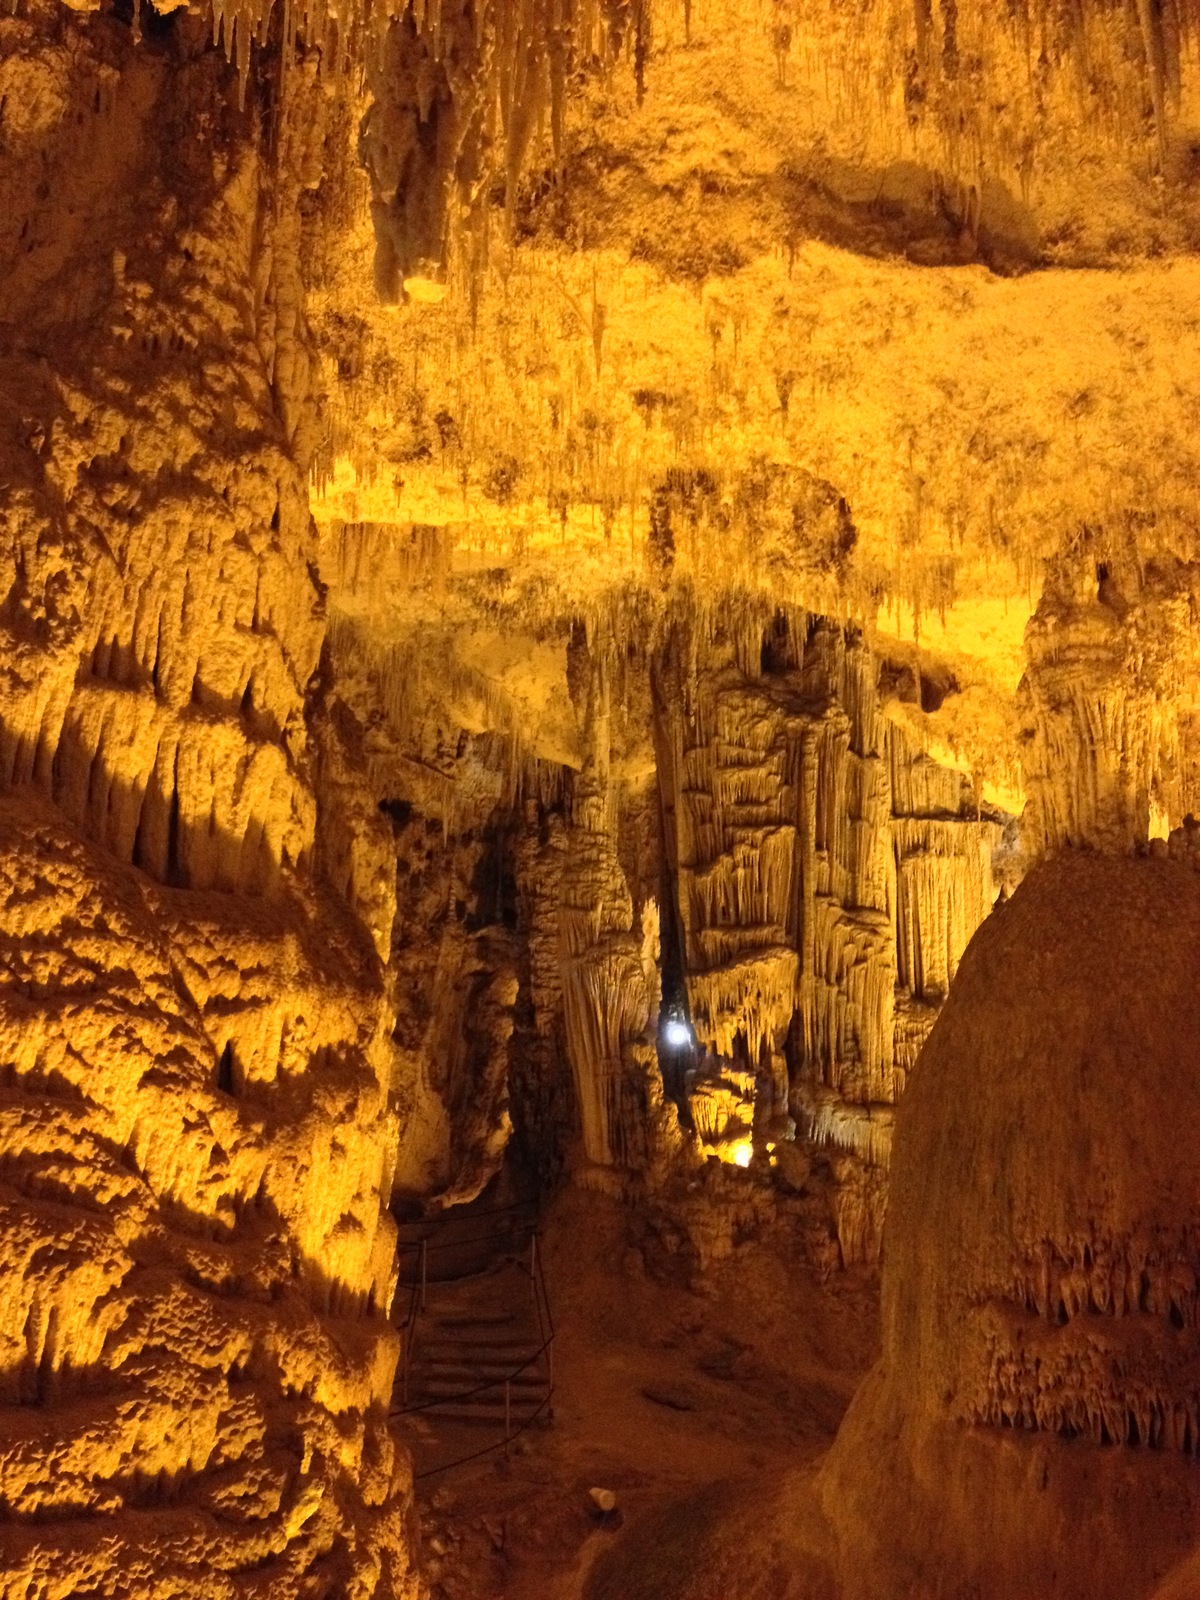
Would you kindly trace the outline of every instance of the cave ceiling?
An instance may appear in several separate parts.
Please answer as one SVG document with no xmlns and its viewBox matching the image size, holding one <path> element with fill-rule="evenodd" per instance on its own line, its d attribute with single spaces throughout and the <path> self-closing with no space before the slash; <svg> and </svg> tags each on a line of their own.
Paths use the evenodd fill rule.
<svg viewBox="0 0 1200 1600">
<path fill-rule="evenodd" d="M 977 0 L 876 0 L 860 7 L 814 0 L 553 6 L 213 7 L 211 25 L 267 125 L 273 104 L 306 107 L 266 131 L 278 172 L 299 199 L 294 225 L 305 303 L 283 358 L 312 385 L 274 381 L 297 457 L 308 462 L 331 630 L 355 662 L 441 661 L 447 728 L 518 732 L 529 756 L 578 767 L 581 711 L 564 689 L 571 626 L 639 647 L 661 638 L 681 609 L 704 619 L 778 608 L 846 619 L 890 662 L 889 711 L 926 750 L 968 774 L 990 801 L 1019 813 L 1029 789 L 1028 626 L 1038 608 L 1094 635 L 1140 695 L 1191 709 L 1189 648 L 1146 681 L 1129 614 L 1145 629 L 1147 562 L 1155 600 L 1190 593 L 1196 510 L 1198 150 L 1194 15 L 1185 0 L 984 6 Z M 124 100 L 107 150 L 70 166 L 79 205 L 136 155 L 134 128 L 165 57 L 205 50 L 209 18 L 181 7 L 127 17 L 142 64 L 107 39 L 108 91 Z M 5 112 L 4 137 L 14 157 L 45 142 L 63 95 L 61 55 L 38 61 L 40 95 Z M 62 240 L 26 251 L 9 280 L 15 324 L 62 266 Z M 153 298 L 154 274 L 121 255 L 129 295 Z M 14 219 L 37 180 L 16 161 L 7 185 Z M 15 19 L 6 76 L 30 71 Z M 1104 574 L 1114 574 L 1121 602 L 1096 615 Z"/>
<path fill-rule="evenodd" d="M 446 713 L 465 727 L 521 726 L 533 755 L 578 766 L 580 735 L 563 691 L 570 622 L 644 642 L 680 607 L 711 616 L 748 603 L 845 617 L 897 668 L 890 710 L 930 752 L 970 774 L 994 803 L 1021 810 L 1026 632 L 1051 572 L 1056 607 L 1095 609 L 1102 572 L 1120 569 L 1139 596 L 1148 561 L 1186 572 L 1195 541 L 1197 355 L 1193 117 L 1185 30 L 1181 67 L 1156 77 L 1132 8 L 932 7 L 711 4 L 655 8 L 647 51 L 639 52 L 638 17 L 615 11 L 610 46 L 569 83 L 554 142 L 531 134 L 519 181 L 448 223 L 446 286 L 414 274 L 395 305 L 381 304 L 367 171 L 343 167 L 337 242 L 314 254 L 309 314 L 320 361 L 322 406 L 312 502 L 334 624 L 376 642 L 411 638 L 460 667 L 465 689 Z M 1170 691 L 1188 700 L 1186 660 Z M 932 60 L 918 72 L 920 23 Z"/>
</svg>

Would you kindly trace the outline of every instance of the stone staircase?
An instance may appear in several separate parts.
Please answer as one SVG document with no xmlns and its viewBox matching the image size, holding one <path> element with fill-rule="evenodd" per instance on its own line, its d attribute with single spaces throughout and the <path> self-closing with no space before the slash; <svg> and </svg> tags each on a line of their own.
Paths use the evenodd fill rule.
<svg viewBox="0 0 1200 1600">
<path fill-rule="evenodd" d="M 530 1315 L 460 1312 L 431 1316 L 418 1328 L 409 1363 L 406 1411 L 417 1411 L 428 1417 L 504 1429 L 507 1436 L 535 1421 L 550 1420 L 551 1383 L 548 1356 L 530 1306 Z"/>
<path fill-rule="evenodd" d="M 425 1223 L 407 1244 L 409 1289 L 396 1300 L 407 1307 L 401 1327 L 403 1347 L 392 1407 L 393 1416 L 410 1427 L 416 1464 L 438 1472 L 480 1453 L 480 1436 L 494 1435 L 482 1448 L 499 1447 L 530 1425 L 551 1423 L 553 1396 L 553 1326 L 538 1254 L 535 1214 L 510 1207 Z"/>
</svg>

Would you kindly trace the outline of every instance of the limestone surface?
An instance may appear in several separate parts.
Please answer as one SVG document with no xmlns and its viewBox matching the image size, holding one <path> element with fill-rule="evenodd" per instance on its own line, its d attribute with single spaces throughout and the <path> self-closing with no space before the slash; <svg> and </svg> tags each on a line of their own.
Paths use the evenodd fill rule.
<svg viewBox="0 0 1200 1600">
<path fill-rule="evenodd" d="M 894 1150 L 884 1274 L 882 1362 L 858 1395 L 820 1480 L 824 1507 L 838 1537 L 845 1595 L 901 1592 L 1131 1596 L 1148 1594 L 1193 1544 L 1196 1528 L 1197 1370 L 1195 1147 L 1200 1131 L 1197 1097 L 1195 954 L 1200 931 L 1198 880 L 1184 863 L 1065 853 L 1035 869 L 974 937 L 901 1109 Z"/>
</svg>

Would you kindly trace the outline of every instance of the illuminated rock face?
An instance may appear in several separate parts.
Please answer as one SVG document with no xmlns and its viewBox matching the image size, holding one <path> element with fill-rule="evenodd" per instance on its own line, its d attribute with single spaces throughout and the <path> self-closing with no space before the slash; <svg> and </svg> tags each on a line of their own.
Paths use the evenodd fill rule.
<svg viewBox="0 0 1200 1600">
<path fill-rule="evenodd" d="M 386 1319 L 396 1272 L 388 1200 L 395 1149 L 382 963 L 395 904 L 392 860 L 382 886 L 371 853 L 382 820 L 355 786 L 352 753 L 305 703 L 324 632 L 304 474 L 307 393 L 295 237 L 289 235 L 314 108 L 311 82 L 299 73 L 277 120 L 277 163 L 268 169 L 224 64 L 181 23 L 137 46 L 119 21 L 66 22 L 56 7 L 0 20 L 4 78 L 0 168 L 2 583 L 0 874 L 0 1205 L 0 1587 L 6 1595 L 409 1595 L 413 1589 L 403 1525 L 409 1473 L 386 1428 L 397 1341 Z"/>
<path fill-rule="evenodd" d="M 295 368 L 295 262 L 258 213 L 268 200 L 256 154 L 206 58 L 170 75 L 161 56 L 134 50 L 120 26 L 97 24 L 77 55 L 47 43 L 34 23 L 5 21 L 17 100 L 22 48 L 31 85 L 46 80 L 35 107 L 47 123 L 8 137 L 3 242 L 7 403 L 3 441 L 9 571 L 4 623 L 3 770 L 7 783 L 37 783 L 89 837 L 158 879 L 195 887 L 260 893 L 312 859 L 315 805 L 304 775 L 303 697 L 321 642 L 305 484 L 292 446 L 305 387 Z M 206 113 L 222 131 L 224 151 L 200 149 L 183 131 Z M 44 200 L 21 192 L 28 168 L 45 166 Z"/>
<path fill-rule="evenodd" d="M 1066 854 L 1038 867 L 975 937 L 900 1112 L 893 1162 L 884 1280 L 884 1358 L 854 1404 L 823 1476 L 826 1508 L 843 1538 L 848 1594 L 905 1592 L 901 1580 L 929 1594 L 1141 1595 L 1190 1547 L 1196 1528 L 1200 1350 L 1197 1310 L 1197 1150 L 1200 1146 L 1195 955 L 1200 939 L 1200 880 L 1182 863 Z"/>
<path fill-rule="evenodd" d="M 285 899 L 240 909 L 219 895 L 153 888 L 80 839 L 44 801 L 13 796 L 0 806 L 3 971 L 0 1002 L 6 1081 L 0 1096 L 3 1203 L 0 1447 L 5 1592 L 197 1595 L 255 1592 L 405 1593 L 407 1561 L 395 1499 L 403 1478 L 385 1422 L 396 1340 L 378 1316 L 394 1283 L 391 1236 L 379 1227 L 383 1103 L 372 1062 L 369 1021 L 379 984 L 369 943 L 336 907 Z"/>
<path fill-rule="evenodd" d="M 666 775 L 691 1013 L 699 1038 L 766 1076 L 782 1077 L 781 1112 L 789 1108 L 787 1052 L 791 1055 L 791 1105 L 805 1133 L 838 1152 L 838 1236 L 845 1260 L 875 1257 L 883 1214 L 882 1179 L 890 1151 L 893 1110 L 968 940 L 993 903 L 992 857 L 1002 830 L 981 816 L 969 783 L 913 750 L 903 730 L 883 716 L 879 694 L 880 666 L 859 638 L 826 621 L 782 617 L 748 635 L 750 651 L 700 646 L 703 667 L 692 682 L 669 668 L 661 686 Z"/>
</svg>

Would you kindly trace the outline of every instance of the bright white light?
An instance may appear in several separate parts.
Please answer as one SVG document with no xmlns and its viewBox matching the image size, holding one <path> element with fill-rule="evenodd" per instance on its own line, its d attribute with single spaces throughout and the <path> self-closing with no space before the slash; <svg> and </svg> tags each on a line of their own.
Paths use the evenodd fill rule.
<svg viewBox="0 0 1200 1600">
<path fill-rule="evenodd" d="M 739 1141 L 734 1148 L 733 1159 L 738 1166 L 744 1168 L 748 1167 L 752 1158 L 753 1146 L 750 1141 Z"/>
<path fill-rule="evenodd" d="M 667 1045 L 677 1048 L 686 1047 L 692 1043 L 692 1034 L 688 1025 L 683 1021 L 676 1019 L 671 1019 L 666 1024 L 664 1030 L 664 1040 Z"/>
</svg>

